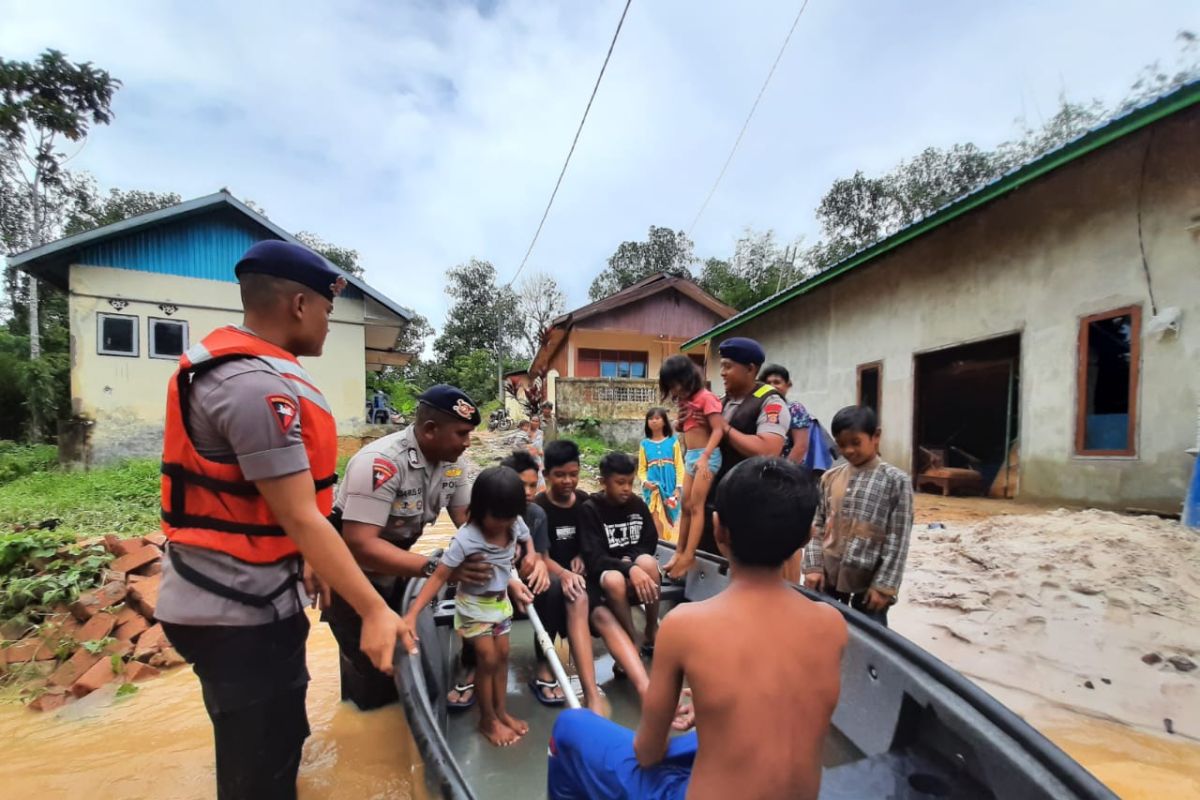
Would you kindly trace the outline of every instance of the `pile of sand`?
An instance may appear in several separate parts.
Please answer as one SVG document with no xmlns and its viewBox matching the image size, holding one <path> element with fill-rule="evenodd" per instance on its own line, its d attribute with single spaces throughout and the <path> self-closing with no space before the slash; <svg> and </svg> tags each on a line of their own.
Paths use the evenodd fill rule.
<svg viewBox="0 0 1200 800">
<path fill-rule="evenodd" d="M 894 628 L 1010 702 L 1014 693 L 1027 694 L 1083 713 L 1147 729 L 1200 738 L 1200 669 L 1192 668 L 1200 659 L 1200 537 L 1172 521 L 1092 510 L 1074 512 L 1061 510 L 1037 515 L 996 517 L 973 523 L 947 523 L 944 529 L 919 524 L 914 532 L 901 604 L 893 611 Z"/>
</svg>

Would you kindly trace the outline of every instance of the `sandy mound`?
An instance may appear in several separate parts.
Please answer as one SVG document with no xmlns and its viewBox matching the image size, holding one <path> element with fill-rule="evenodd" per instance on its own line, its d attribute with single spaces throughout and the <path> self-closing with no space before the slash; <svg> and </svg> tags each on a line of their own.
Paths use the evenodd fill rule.
<svg viewBox="0 0 1200 800">
<path fill-rule="evenodd" d="M 947 523 L 945 530 L 916 526 L 901 603 L 892 617 L 898 630 L 963 672 L 983 682 L 1029 694 L 1085 713 L 1160 732 L 1169 731 L 1200 740 L 1200 670 L 1188 668 L 1200 659 L 1200 537 L 1174 522 L 1152 517 L 1132 517 L 1097 510 L 1058 511 L 1034 515 L 997 517 L 973 523 Z"/>
</svg>

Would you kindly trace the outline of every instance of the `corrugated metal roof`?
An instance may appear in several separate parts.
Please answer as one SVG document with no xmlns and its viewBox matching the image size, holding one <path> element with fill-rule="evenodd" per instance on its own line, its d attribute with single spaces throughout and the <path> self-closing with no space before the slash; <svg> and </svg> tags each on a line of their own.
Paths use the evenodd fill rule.
<svg viewBox="0 0 1200 800">
<path fill-rule="evenodd" d="M 7 258 L 11 265 L 66 288 L 66 271 L 71 263 L 112 267 L 234 282 L 233 266 L 250 245 L 262 239 L 275 238 L 302 245 L 294 236 L 223 191 L 45 244 Z M 412 319 L 413 313 L 356 277 L 345 273 L 331 262 L 330 267 L 344 274 L 350 286 L 344 296 L 368 296 L 407 322 Z"/>
<path fill-rule="evenodd" d="M 1083 156 L 1133 133 L 1153 123 L 1200 103 L 1200 79 L 1184 85 L 1175 91 L 1140 106 L 1126 114 L 1116 118 L 956 199 L 940 209 L 875 244 L 863 249 L 819 273 L 761 301 L 682 345 L 685 350 L 721 335 L 800 295 L 805 294 L 853 269 L 864 265 L 900 246 L 966 213 L 992 201 Z"/>
</svg>

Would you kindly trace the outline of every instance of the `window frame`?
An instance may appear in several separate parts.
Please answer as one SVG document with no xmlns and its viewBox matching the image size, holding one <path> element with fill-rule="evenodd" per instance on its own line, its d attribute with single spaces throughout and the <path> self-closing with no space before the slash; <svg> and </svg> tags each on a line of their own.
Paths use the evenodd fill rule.
<svg viewBox="0 0 1200 800">
<path fill-rule="evenodd" d="M 882 411 L 883 401 L 882 392 L 884 368 L 881 360 L 859 364 L 856 369 L 856 405 L 863 406 L 862 379 L 863 373 L 872 369 L 876 371 L 877 392 L 875 413 L 882 427 Z"/>
<path fill-rule="evenodd" d="M 178 361 L 183 352 L 188 350 L 190 343 L 190 326 L 186 320 L 174 319 L 151 316 L 147 318 L 148 322 L 147 329 L 147 343 L 148 357 L 154 359 Z M 155 353 L 154 328 L 156 323 L 165 323 L 175 325 L 181 325 L 183 329 L 183 346 L 180 354 L 172 355 L 161 355 Z"/>
<path fill-rule="evenodd" d="M 1084 458 L 1131 458 L 1137 456 L 1137 429 L 1138 395 L 1140 386 L 1141 334 L 1142 308 L 1139 303 L 1085 316 L 1080 318 L 1077 335 L 1076 366 L 1076 396 L 1074 456 Z M 1087 383 L 1089 331 L 1091 323 L 1128 315 L 1131 321 L 1130 364 L 1130 382 L 1128 403 L 1127 448 L 1120 450 L 1086 450 Z"/>
<path fill-rule="evenodd" d="M 595 348 L 580 348 L 577 352 L 575 373 L 577 377 L 596 377 L 612 380 L 648 380 L 650 362 L 648 351 Z M 585 370 L 581 370 L 582 364 L 595 365 L 596 375 L 580 376 L 581 371 L 591 372 L 590 366 Z M 639 378 L 633 375 L 635 364 L 642 367 L 643 376 Z M 612 366 L 614 374 L 604 375 L 605 363 Z M 622 366 L 627 368 L 629 374 L 622 375 Z"/>
<path fill-rule="evenodd" d="M 97 336 L 96 349 L 97 355 L 132 358 L 140 358 L 140 316 L 133 314 L 123 314 L 107 312 L 97 312 Z M 132 320 L 134 329 L 132 338 L 133 352 L 114 351 L 104 349 L 104 321 L 110 318 Z"/>
</svg>

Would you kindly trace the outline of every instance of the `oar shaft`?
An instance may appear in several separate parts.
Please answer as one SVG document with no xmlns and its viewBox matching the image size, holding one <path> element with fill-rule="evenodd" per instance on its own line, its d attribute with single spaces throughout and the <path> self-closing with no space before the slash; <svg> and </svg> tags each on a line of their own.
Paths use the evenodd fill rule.
<svg viewBox="0 0 1200 800">
<path fill-rule="evenodd" d="M 582 707 L 572 687 L 571 683 L 554 647 L 553 641 L 546 632 L 538 615 L 531 602 L 526 609 L 526 613 L 535 632 L 537 641 L 564 693 L 567 705 L 573 709 Z"/>
</svg>

